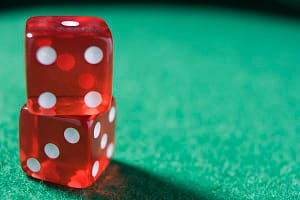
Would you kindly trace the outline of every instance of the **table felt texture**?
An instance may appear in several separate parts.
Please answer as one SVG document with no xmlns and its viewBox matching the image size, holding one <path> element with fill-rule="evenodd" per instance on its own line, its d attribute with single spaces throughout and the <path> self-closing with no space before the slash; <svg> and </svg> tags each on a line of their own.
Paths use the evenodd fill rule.
<svg viewBox="0 0 300 200">
<path fill-rule="evenodd" d="M 81 6 L 72 5 L 62 7 L 58 6 L 38 7 L 1 11 L 0 16 L 0 111 L 0 199 L 204 199 L 300 199 L 300 44 L 300 24 L 299 20 L 248 12 L 210 7 L 182 7 L 118 5 L 120 6 Z M 114 38 L 114 60 L 113 93 L 118 103 L 116 135 L 116 149 L 112 162 L 107 170 L 93 186 L 82 190 L 66 188 L 29 178 L 21 170 L 19 159 L 18 130 L 19 110 L 26 100 L 24 58 L 24 36 L 25 22 L 28 17 L 38 15 L 92 15 L 104 18 L 110 27 Z"/>
</svg>

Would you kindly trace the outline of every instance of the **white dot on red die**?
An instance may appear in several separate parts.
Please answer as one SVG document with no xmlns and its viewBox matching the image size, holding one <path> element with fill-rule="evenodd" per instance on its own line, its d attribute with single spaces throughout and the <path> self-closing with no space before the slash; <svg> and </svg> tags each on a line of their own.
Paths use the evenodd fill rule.
<svg viewBox="0 0 300 200">
<path fill-rule="evenodd" d="M 110 108 L 108 119 L 111 124 L 113 121 L 114 121 L 116 113 L 116 111 L 115 107 L 111 107 L 111 110 Z"/>
<path fill-rule="evenodd" d="M 100 105 L 102 101 L 102 97 L 100 93 L 95 91 L 90 91 L 92 92 L 89 92 L 85 95 L 84 100 L 85 104 L 89 107 L 94 108 Z"/>
<path fill-rule="evenodd" d="M 43 108 L 48 109 L 53 107 L 56 103 L 56 97 L 53 93 L 49 92 L 45 92 L 41 94 L 38 98 L 38 104 Z"/>
<path fill-rule="evenodd" d="M 99 134 L 100 136 L 101 127 L 101 123 L 99 122 L 97 122 L 94 128 L 94 137 L 95 139 L 98 138 Z"/>
<path fill-rule="evenodd" d="M 39 62 L 44 65 L 50 65 L 54 63 L 56 59 L 57 55 L 55 50 L 52 47 L 48 46 L 43 46 L 38 49 L 36 53 L 36 57 L 38 61 Z"/>
<path fill-rule="evenodd" d="M 74 144 L 78 142 L 80 138 L 79 132 L 74 128 L 69 128 L 65 129 L 64 133 L 64 137 L 69 143 Z"/>
<path fill-rule="evenodd" d="M 37 172 L 40 171 L 40 164 L 38 160 L 34 158 L 29 158 L 26 163 L 28 168 L 33 172 Z"/>
<path fill-rule="evenodd" d="M 103 58 L 103 53 L 101 49 L 99 47 L 95 46 L 91 46 L 87 48 L 84 53 L 84 57 L 86 61 L 90 64 L 96 64 L 100 63 Z"/>
<path fill-rule="evenodd" d="M 32 33 L 28 33 L 25 35 L 29 38 L 32 38 L 33 37 Z"/>
<path fill-rule="evenodd" d="M 79 26 L 79 22 L 75 21 L 63 21 L 60 23 L 64 26 L 69 26 L 74 27 L 75 26 Z"/>
<path fill-rule="evenodd" d="M 45 145 L 44 150 L 45 154 L 50 158 L 54 159 L 58 157 L 60 152 L 59 151 L 58 147 L 54 144 L 50 143 L 49 143 Z"/>
<path fill-rule="evenodd" d="M 104 133 L 101 139 L 101 141 L 100 145 L 101 149 L 104 149 L 106 146 L 108 138 L 107 133 Z"/>
<path fill-rule="evenodd" d="M 111 158 L 113 154 L 114 150 L 114 144 L 112 143 L 111 142 L 108 146 L 106 153 L 107 158 Z"/>
<path fill-rule="evenodd" d="M 99 169 L 99 161 L 95 161 L 92 168 L 92 175 L 94 178 L 97 174 Z"/>
</svg>

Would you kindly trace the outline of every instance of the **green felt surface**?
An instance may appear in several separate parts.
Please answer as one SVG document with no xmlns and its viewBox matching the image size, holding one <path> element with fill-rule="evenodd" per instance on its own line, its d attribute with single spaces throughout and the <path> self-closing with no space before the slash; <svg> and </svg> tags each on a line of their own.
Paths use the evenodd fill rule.
<svg viewBox="0 0 300 200">
<path fill-rule="evenodd" d="M 210 8 L 201 8 L 113 6 L 109 7 L 101 6 L 74 7 L 40 7 L 9 11 L 0 13 L 0 138 L 0 199 L 196 199 L 300 199 L 300 21 L 229 10 Z M 18 131 L 18 113 L 25 100 L 25 89 L 23 33 L 26 18 L 35 15 L 96 15 L 104 18 L 110 26 L 114 37 L 115 52 L 113 92 L 118 104 L 117 145 L 114 160 L 106 172 L 93 187 L 82 190 L 67 189 L 28 178 L 22 171 L 19 164 Z"/>
</svg>

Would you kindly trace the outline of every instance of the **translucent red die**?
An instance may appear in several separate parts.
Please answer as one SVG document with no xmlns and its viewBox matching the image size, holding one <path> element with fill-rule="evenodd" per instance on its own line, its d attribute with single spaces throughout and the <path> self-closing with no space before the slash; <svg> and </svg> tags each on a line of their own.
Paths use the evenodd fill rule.
<svg viewBox="0 0 300 200">
<path fill-rule="evenodd" d="M 32 113 L 42 115 L 93 115 L 101 112 L 105 112 L 109 109 L 112 97 L 112 83 L 113 47 L 112 36 L 108 26 L 102 19 L 95 17 L 78 17 L 66 16 L 54 17 L 33 17 L 27 20 L 25 37 L 26 45 L 26 60 L 27 104 L 28 110 Z"/>
<path fill-rule="evenodd" d="M 20 116 L 20 127 L 19 131 L 20 151 L 20 157 L 22 169 L 30 176 L 42 180 L 75 188 L 84 188 L 90 186 L 100 175 L 107 167 L 114 151 L 115 137 L 116 105 L 114 98 L 109 111 L 105 113 L 96 115 L 78 116 L 49 116 L 37 115 L 30 113 L 26 105 L 21 109 Z"/>
</svg>

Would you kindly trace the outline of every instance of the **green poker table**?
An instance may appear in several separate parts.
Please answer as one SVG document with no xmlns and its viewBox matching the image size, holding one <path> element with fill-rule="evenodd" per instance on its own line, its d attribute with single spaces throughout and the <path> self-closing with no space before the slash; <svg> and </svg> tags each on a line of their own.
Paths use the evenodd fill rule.
<svg viewBox="0 0 300 200">
<path fill-rule="evenodd" d="M 162 6 L 147 5 L 77 5 L 72 4 L 61 6 L 39 6 L 0 11 L 0 17 L 0 199 L 199 199 L 203 200 L 274 199 L 300 199 L 300 20 L 291 18 L 233 9 L 210 7 Z M 113 94 L 117 102 L 116 149 L 109 167 L 91 187 L 84 189 L 72 189 L 27 177 L 20 167 L 18 133 L 19 127 L 19 111 L 26 101 L 25 81 L 24 40 L 25 22 L 28 17 L 43 15 L 84 15 L 101 17 L 107 22 L 113 35 L 114 46 Z"/>
</svg>

